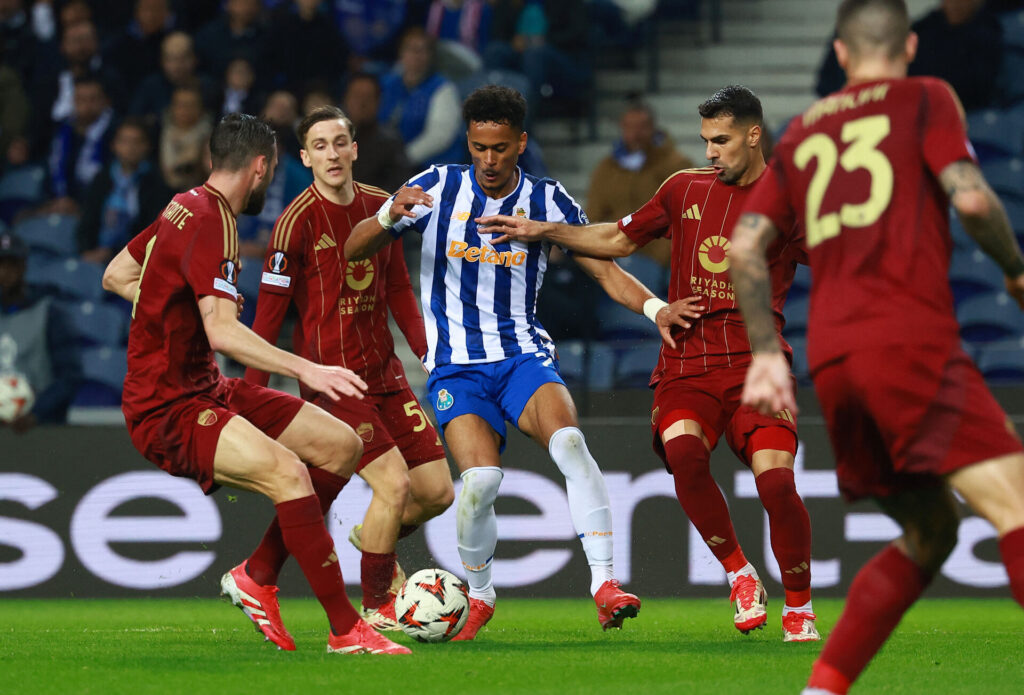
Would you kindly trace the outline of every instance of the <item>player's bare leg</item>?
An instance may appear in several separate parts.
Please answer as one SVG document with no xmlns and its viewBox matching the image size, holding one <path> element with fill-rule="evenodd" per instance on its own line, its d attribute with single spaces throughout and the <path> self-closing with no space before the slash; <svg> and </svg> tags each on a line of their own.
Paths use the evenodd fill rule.
<svg viewBox="0 0 1024 695">
<path fill-rule="evenodd" d="M 637 616 L 641 601 L 634 595 L 623 591 L 614 576 L 613 563 L 612 522 L 608 493 L 604 478 L 596 462 L 587 448 L 585 439 L 578 426 L 576 408 L 566 387 L 559 383 L 546 383 L 538 388 L 528 401 L 517 423 L 520 430 L 545 447 L 565 478 L 569 507 L 575 530 L 582 543 L 592 574 L 591 591 L 597 605 L 599 621 L 603 629 L 621 628 L 624 619 Z"/>
<path fill-rule="evenodd" d="M 1024 606 L 1024 455 L 1014 454 L 983 462 L 961 469 L 949 476 L 949 481 L 964 497 L 973 509 L 990 521 L 997 530 L 1001 555 L 1009 576 L 1011 592 L 1018 603 Z"/>
<path fill-rule="evenodd" d="M 677 499 L 693 525 L 726 571 L 730 589 L 730 601 L 734 606 L 734 626 L 745 634 L 764 627 L 767 619 L 765 590 L 755 568 L 746 558 L 738 542 L 725 499 L 710 472 L 710 443 L 698 421 L 690 418 L 681 418 L 664 426 L 661 435 L 667 461 L 672 473 Z"/>
<path fill-rule="evenodd" d="M 478 632 L 493 616 L 496 597 L 491 578 L 491 567 L 497 542 L 496 518 L 493 507 L 503 475 L 500 465 L 500 435 L 481 417 L 471 414 L 464 414 L 455 418 L 446 426 L 445 437 L 450 451 L 461 474 L 463 485 L 457 504 L 457 534 L 459 554 L 466 572 L 470 598 L 470 614 L 466 624 L 453 641 L 473 640 Z"/>
<path fill-rule="evenodd" d="M 414 529 L 429 520 L 443 513 L 454 502 L 454 491 L 448 461 L 442 458 L 425 463 L 409 470 L 410 494 L 403 516 L 400 537 L 404 537 L 406 529 Z"/>
<path fill-rule="evenodd" d="M 394 595 L 404 581 L 404 574 L 397 564 L 395 548 L 409 491 L 408 468 L 397 447 L 393 447 L 366 465 L 359 473 L 371 488 L 373 493 L 362 524 L 353 529 L 350 540 L 361 552 L 361 574 L 363 615 L 374 628 L 380 630 L 397 630 L 398 626 L 393 607 Z"/>
<path fill-rule="evenodd" d="M 226 424 L 219 437 L 214 459 L 214 476 L 218 483 L 266 494 L 275 504 L 284 545 L 298 563 L 329 618 L 332 634 L 327 646 L 331 649 L 331 639 L 355 636 L 353 651 L 363 652 L 410 653 L 407 649 L 384 640 L 364 636 L 364 624 L 348 600 L 332 540 L 326 529 L 321 511 L 306 466 L 293 451 L 266 436 L 243 418 L 235 416 Z M 332 432 L 341 442 L 348 437 L 344 428 L 338 427 Z M 245 613 L 258 620 L 260 614 L 251 608 Z M 348 455 L 361 453 L 361 445 Z M 332 440 L 332 434 L 327 433 L 326 440 Z M 336 453 L 332 461 L 338 462 Z"/>
<path fill-rule="evenodd" d="M 796 490 L 793 471 L 795 458 L 788 450 L 770 449 L 758 449 L 751 455 L 751 465 L 760 498 L 769 518 L 770 538 L 774 556 L 778 562 L 785 591 L 785 601 L 782 613 L 783 640 L 787 642 L 807 642 L 821 640 L 816 627 L 811 598 L 811 569 L 810 565 L 811 533 L 809 515 Z M 788 430 L 774 427 L 787 437 L 793 436 Z"/>
<path fill-rule="evenodd" d="M 902 527 L 903 534 L 874 557 L 858 572 L 851 585 L 843 612 L 814 665 L 808 684 L 808 692 L 844 694 L 888 638 L 906 612 L 926 588 L 956 544 L 959 521 L 955 501 L 948 487 L 938 486 L 908 492 L 877 500 L 884 511 Z"/>
</svg>

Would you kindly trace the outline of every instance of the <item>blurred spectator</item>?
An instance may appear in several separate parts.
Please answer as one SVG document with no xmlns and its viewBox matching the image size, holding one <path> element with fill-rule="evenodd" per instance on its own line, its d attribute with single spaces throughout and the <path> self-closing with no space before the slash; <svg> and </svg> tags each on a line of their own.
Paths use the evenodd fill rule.
<svg viewBox="0 0 1024 695">
<path fill-rule="evenodd" d="M 588 217 L 595 222 L 618 220 L 637 210 L 650 200 L 664 181 L 674 172 L 694 166 L 690 160 L 678 152 L 670 136 L 657 125 L 655 115 L 649 104 L 635 98 L 628 103 L 620 118 L 620 139 L 613 145 L 612 152 L 600 162 L 592 173 L 588 191 L 586 209 Z M 645 246 L 643 251 L 664 265 L 669 264 L 671 250 L 669 240 L 662 240 L 658 243 Z"/>
<path fill-rule="evenodd" d="M 72 214 L 77 213 L 91 182 L 109 160 L 109 143 L 114 113 L 102 82 L 97 76 L 85 75 L 76 79 L 73 88 L 73 112 L 58 127 L 50 147 L 49 162 L 51 190 L 56 199 L 51 205 L 51 211 Z"/>
<path fill-rule="evenodd" d="M 1 43 L 0 46 L 0 158 L 0 174 L 4 171 L 8 164 L 20 164 L 24 161 L 12 161 L 11 145 L 19 141 L 27 157 L 26 136 L 30 111 L 30 106 L 21 81 L 15 69 L 6 62 Z"/>
<path fill-rule="evenodd" d="M 435 71 L 433 39 L 421 28 L 413 27 L 404 34 L 399 49 L 399 61 L 397 71 L 386 75 L 382 80 L 381 106 L 377 119 L 397 129 L 406 144 L 406 156 L 416 169 L 435 162 L 456 162 L 464 160 L 464 144 L 457 137 L 461 128 L 460 103 L 456 86 Z"/>
<path fill-rule="evenodd" d="M 413 172 L 405 154 L 405 146 L 397 132 L 389 126 L 379 124 L 376 119 L 380 104 L 381 88 L 376 77 L 368 73 L 357 73 L 349 79 L 343 100 L 342 108 L 354 125 L 354 134 L 358 149 L 358 156 L 352 166 L 354 180 L 390 191 L 396 191 Z"/>
<path fill-rule="evenodd" d="M 48 142 L 52 134 L 54 124 L 64 121 L 72 115 L 76 79 L 88 74 L 101 81 L 108 100 L 115 106 L 120 104 L 119 95 L 124 94 L 120 87 L 121 77 L 114 67 L 104 62 L 99 50 L 99 44 L 95 26 L 89 21 L 81 21 L 63 28 L 58 63 L 45 70 L 37 73 L 32 90 L 34 141 L 37 148 Z"/>
<path fill-rule="evenodd" d="M 426 32 L 436 39 L 437 70 L 450 79 L 457 81 L 482 69 L 483 65 L 481 54 L 490 33 L 491 5 L 485 0 L 434 0 L 430 5 L 426 25 Z"/>
<path fill-rule="evenodd" d="M 275 86 L 285 88 L 299 94 L 313 81 L 336 83 L 347 67 L 349 58 L 348 48 L 337 26 L 327 12 L 321 0 L 294 0 L 278 6 L 272 14 L 269 29 L 272 52 L 271 64 L 276 72 Z"/>
<path fill-rule="evenodd" d="M 211 75 L 224 75 L 228 65 L 233 58 L 246 58 L 253 67 L 259 80 L 265 79 L 269 65 L 267 58 L 270 47 L 268 31 L 262 20 L 263 9 L 261 0 L 226 0 L 223 14 L 199 30 L 195 36 L 195 44 L 201 70 Z"/>
<path fill-rule="evenodd" d="M 177 18 L 179 27 L 190 34 L 195 32 L 216 18 L 221 12 L 222 3 L 209 0 L 174 0 L 175 13 Z"/>
<path fill-rule="evenodd" d="M 147 127 L 142 119 L 128 117 L 117 126 L 111 147 L 115 160 L 99 172 L 89 187 L 77 231 L 79 246 L 83 260 L 105 264 L 132 238 L 159 215 L 172 194 L 164 183 L 159 171 L 150 161 L 151 145 Z"/>
<path fill-rule="evenodd" d="M 406 23 L 407 4 L 405 0 L 332 0 L 335 16 L 339 29 L 351 51 L 360 58 L 382 63 L 390 63 L 394 58 L 394 45 L 396 40 Z"/>
<path fill-rule="evenodd" d="M 160 71 L 152 74 L 145 78 L 136 93 L 129 109 L 129 114 L 143 116 L 151 128 L 155 128 L 170 102 L 171 94 L 177 87 L 198 86 L 203 97 L 203 103 L 208 108 L 213 108 L 219 104 L 217 85 L 212 79 L 197 72 L 197 60 L 193 47 L 193 40 L 188 34 L 179 31 L 170 33 L 164 40 L 161 49 Z"/>
<path fill-rule="evenodd" d="M 331 91 L 326 87 L 322 85 L 315 85 L 305 91 L 302 99 L 301 112 L 303 116 L 307 115 L 319 106 L 336 104 L 336 100 Z"/>
<path fill-rule="evenodd" d="M 22 433 L 41 423 L 58 424 L 66 422 L 68 409 L 75 392 L 78 371 L 73 349 L 69 351 L 72 342 L 47 297 L 37 296 L 30 292 L 25 283 L 25 274 L 28 251 L 24 241 L 9 233 L 0 233 L 0 371 L 13 371 L 22 374 L 28 381 L 34 391 L 36 400 L 31 412 L 14 421 L 11 426 L 15 432 Z"/>
<path fill-rule="evenodd" d="M 997 78 L 1002 62 L 1002 27 L 997 17 L 983 7 L 983 0 L 942 0 L 940 6 L 911 25 L 919 39 L 917 56 L 910 66 L 909 75 L 928 75 L 942 78 L 950 83 L 967 110 L 984 108 L 992 104 L 995 96 Z"/>
<path fill-rule="evenodd" d="M 165 183 L 174 191 L 181 192 L 202 184 L 209 172 L 209 139 L 214 122 L 204 108 L 200 91 L 194 87 L 179 87 L 174 90 L 161 130 L 159 147 L 160 165 Z"/>
<path fill-rule="evenodd" d="M 272 93 L 268 98 L 263 109 L 262 117 L 273 126 L 278 136 L 278 143 L 289 155 L 298 160 L 300 147 L 295 131 L 299 118 L 298 105 L 295 97 L 291 92 L 284 90 L 279 90 Z"/>
<path fill-rule="evenodd" d="M 219 111 L 222 116 L 231 113 L 257 113 L 262 107 L 265 101 L 265 95 L 254 87 L 255 81 L 255 76 L 253 68 L 249 61 L 243 58 L 236 58 L 229 63 L 224 78 L 223 99 Z"/>
<path fill-rule="evenodd" d="M 31 83 L 33 68 L 37 61 L 38 40 L 33 30 L 29 15 L 25 9 L 25 0 L 0 0 L 0 54 L 6 55 L 6 62 L 17 74 L 24 87 Z"/>
<path fill-rule="evenodd" d="M 106 53 L 111 64 L 118 66 L 124 81 L 125 89 L 132 93 L 146 77 L 160 69 L 161 47 L 166 36 L 174 29 L 175 23 L 169 5 L 169 0 L 136 0 L 134 11 L 134 19 L 111 41 Z"/>
<path fill-rule="evenodd" d="M 590 80 L 591 70 L 588 58 L 588 35 L 587 8 L 583 0 L 496 0 L 491 25 L 491 38 L 484 52 L 484 61 L 486 69 L 510 69 L 526 73 L 536 93 L 527 96 L 528 103 L 535 104 L 539 97 L 555 97 L 564 100 L 577 98 Z"/>
</svg>

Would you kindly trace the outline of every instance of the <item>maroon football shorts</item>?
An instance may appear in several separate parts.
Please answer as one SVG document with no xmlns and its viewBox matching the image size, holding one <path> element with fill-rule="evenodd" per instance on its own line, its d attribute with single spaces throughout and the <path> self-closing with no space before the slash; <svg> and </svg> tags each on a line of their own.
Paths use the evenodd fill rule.
<svg viewBox="0 0 1024 695">
<path fill-rule="evenodd" d="M 840 489 L 850 501 L 867 496 L 889 496 L 911 488 L 938 485 L 940 476 L 991 458 L 1022 451 L 1022 445 L 1006 415 L 987 388 L 978 369 L 958 345 L 943 349 L 879 349 L 858 351 L 821 365 L 812 376 L 834 449 Z"/>
<path fill-rule="evenodd" d="M 764 449 L 780 449 L 795 454 L 797 444 L 796 421 L 792 413 L 785 411 L 771 415 L 763 415 L 752 409 L 740 405 L 747 364 L 739 367 L 716 369 L 700 375 L 665 379 L 659 382 L 655 389 L 651 421 L 654 450 L 668 467 L 660 434 L 678 420 L 691 419 L 699 423 L 711 449 L 715 447 L 723 433 L 729 446 L 748 467 L 754 452 Z"/>
<path fill-rule="evenodd" d="M 128 422 L 129 433 L 134 445 L 147 459 L 172 475 L 194 479 L 208 495 L 220 487 L 214 481 L 214 458 L 221 430 L 235 414 L 244 418 L 272 439 L 277 439 L 292 421 L 305 401 L 282 392 L 247 383 L 243 380 L 222 378 L 220 384 L 208 392 L 176 400 L 136 422 Z"/>
<path fill-rule="evenodd" d="M 357 472 L 392 448 L 397 446 L 410 469 L 428 462 L 445 458 L 445 453 L 437 432 L 425 414 L 411 389 L 407 387 L 403 390 L 384 394 L 366 394 L 365 399 L 344 398 L 335 402 L 320 394 L 315 400 L 316 404 L 353 428 L 363 441 L 364 449 L 363 455 L 357 467 Z"/>
</svg>

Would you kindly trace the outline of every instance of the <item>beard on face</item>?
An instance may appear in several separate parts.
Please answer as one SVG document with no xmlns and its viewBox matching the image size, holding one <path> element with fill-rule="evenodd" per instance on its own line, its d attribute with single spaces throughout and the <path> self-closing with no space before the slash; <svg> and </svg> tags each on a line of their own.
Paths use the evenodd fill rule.
<svg viewBox="0 0 1024 695">
<path fill-rule="evenodd" d="M 258 215 L 262 212 L 266 198 L 266 194 L 270 181 L 269 179 L 265 179 L 263 184 L 262 184 L 251 192 L 243 207 L 241 214 L 253 216 Z"/>
</svg>

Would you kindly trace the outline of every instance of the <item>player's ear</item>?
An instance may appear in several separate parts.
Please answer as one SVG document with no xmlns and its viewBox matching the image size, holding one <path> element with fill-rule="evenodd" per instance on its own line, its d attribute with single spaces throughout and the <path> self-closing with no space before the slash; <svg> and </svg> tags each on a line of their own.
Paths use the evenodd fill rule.
<svg viewBox="0 0 1024 695">
<path fill-rule="evenodd" d="M 833 40 L 833 48 L 837 57 L 837 61 L 841 68 L 846 72 L 849 62 L 849 50 L 845 43 L 837 38 Z"/>
<path fill-rule="evenodd" d="M 519 137 L 518 154 L 521 155 L 523 154 L 525 150 L 527 145 L 528 137 L 526 132 L 522 132 Z"/>
<path fill-rule="evenodd" d="M 354 141 L 353 140 L 351 147 L 353 153 L 352 160 L 354 161 L 358 159 L 358 143 Z"/>
<path fill-rule="evenodd" d="M 750 148 L 755 148 L 760 144 L 762 133 L 762 126 L 754 122 L 749 128 L 747 132 L 747 143 Z"/>
<path fill-rule="evenodd" d="M 305 148 L 301 148 L 299 152 L 301 161 L 304 166 L 311 169 L 312 164 L 311 160 Z"/>
<path fill-rule="evenodd" d="M 915 32 L 911 31 L 907 37 L 904 49 L 904 57 L 908 65 L 913 62 L 917 52 L 918 46 L 918 36 Z"/>
</svg>

